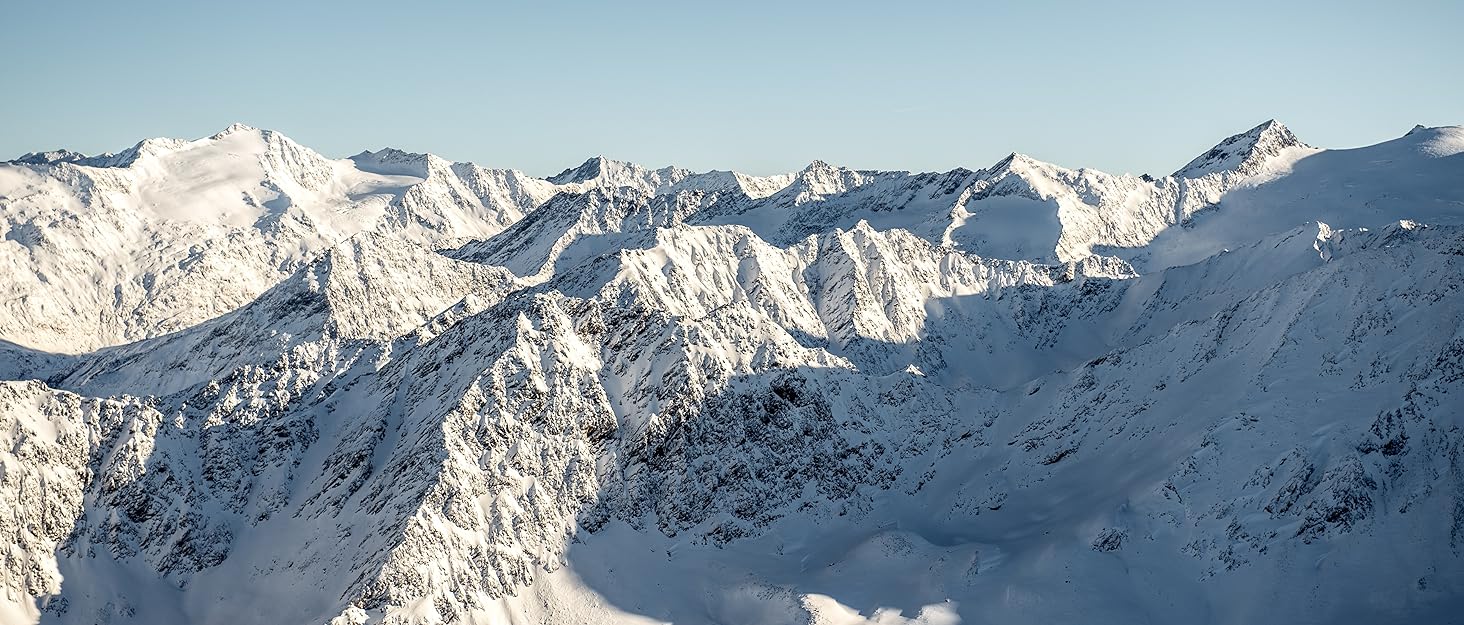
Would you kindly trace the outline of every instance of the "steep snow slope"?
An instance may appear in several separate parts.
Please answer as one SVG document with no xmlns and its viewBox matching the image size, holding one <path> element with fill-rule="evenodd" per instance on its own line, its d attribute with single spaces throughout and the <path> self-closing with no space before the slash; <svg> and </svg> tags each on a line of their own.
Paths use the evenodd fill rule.
<svg viewBox="0 0 1464 625">
<path fill-rule="evenodd" d="M 379 221 L 390 198 L 416 179 L 363 174 L 341 162 L 328 160 L 276 133 L 237 126 L 199 141 L 148 140 L 116 156 L 73 163 L 0 167 L 0 220 L 5 230 L 0 259 L 9 277 L 1 287 L 0 337 L 47 351 L 78 352 L 182 329 L 237 308 L 304 264 L 312 255 Z"/>
<path fill-rule="evenodd" d="M 557 192 L 556 185 L 512 171 L 493 170 L 392 150 L 361 154 L 348 161 L 331 161 L 275 132 L 235 125 L 216 135 L 195 141 L 152 138 L 118 154 L 85 159 L 28 157 L 0 167 L 0 219 L 5 231 L 0 260 L 14 278 L 3 284 L 0 336 L 24 345 L 51 351 L 83 351 L 172 332 L 236 309 L 337 243 L 360 232 L 378 232 L 434 248 L 456 245 L 470 238 L 491 236 Z"/>
<path fill-rule="evenodd" d="M 1420 128 L 1395 141 L 1351 150 L 1319 150 L 1305 145 L 1281 124 L 1271 121 L 1226 140 L 1170 177 L 1116 176 L 1088 169 L 1070 170 L 1016 153 L 977 173 L 959 169 L 940 174 L 852 171 L 817 162 L 800 172 L 789 186 L 762 200 L 716 207 L 689 219 L 697 223 L 740 223 L 754 228 L 764 239 L 784 243 L 835 227 L 848 229 L 862 219 L 881 229 L 902 228 L 933 242 L 987 256 L 1053 262 L 1071 262 L 1095 254 L 1116 254 L 1152 270 L 1192 263 L 1229 247 L 1238 247 L 1317 219 L 1343 227 L 1376 227 L 1400 217 L 1451 224 L 1459 216 L 1461 128 Z"/>
<path fill-rule="evenodd" d="M 686 446 L 731 424 L 755 422 L 732 437 L 744 449 L 770 446 L 756 419 L 766 414 L 806 433 L 769 457 L 729 455 L 674 475 L 719 488 L 714 499 L 751 507 L 706 521 L 707 541 L 635 531 L 633 522 L 592 535 L 569 551 L 570 571 L 546 575 L 540 583 L 552 614 L 608 619 L 618 610 L 676 622 L 851 622 L 924 616 L 923 622 L 1257 622 L 1388 622 L 1446 620 L 1459 608 L 1461 498 L 1458 471 L 1459 310 L 1459 232 L 1437 235 L 1402 228 L 1380 236 L 1345 234 L 1323 244 L 1352 249 L 1325 262 L 1312 250 L 1315 267 L 1255 290 L 1206 317 L 993 398 L 965 398 L 954 422 L 941 423 L 894 405 L 868 413 L 842 404 L 880 405 L 855 389 L 887 398 L 890 381 L 861 379 L 852 389 L 826 369 L 795 370 L 773 378 L 738 417 L 685 434 Z M 824 410 L 845 424 L 835 431 L 869 433 L 899 468 L 888 484 L 860 471 L 840 475 L 865 493 L 845 499 L 806 489 L 795 513 L 763 523 L 758 503 L 785 492 L 776 479 L 785 468 L 807 485 L 801 458 L 817 463 L 818 437 L 804 425 Z M 614 610 L 594 611 L 572 595 L 580 585 L 594 589 Z M 719 543 L 729 524 L 756 523 L 747 540 Z M 1171 302 L 1157 296 L 1148 308 L 1166 312 Z M 919 390 L 919 376 L 894 375 Z M 739 497 L 745 484 L 770 488 Z M 667 502 L 699 501 L 678 491 Z"/>
<path fill-rule="evenodd" d="M 201 140 L 149 139 L 119 153 L 90 157 L 66 151 L 29 154 L 0 166 L 0 263 L 13 278 L 0 285 L 0 337 L 30 347 L 55 352 L 79 352 L 165 334 L 236 309 L 337 243 L 360 232 L 377 232 L 429 247 L 451 247 L 493 236 L 556 194 L 628 187 L 649 193 L 682 191 L 743 192 L 759 198 L 788 183 L 786 177 L 757 178 L 729 172 L 698 174 L 673 167 L 655 171 L 600 158 L 548 181 L 513 170 L 496 170 L 388 148 L 338 161 L 327 159 L 276 132 L 237 125 Z"/>
<path fill-rule="evenodd" d="M 852 171 L 819 163 L 780 180 L 640 167 L 599 158 L 547 180 L 387 149 L 333 162 L 303 154 L 272 133 L 239 128 L 200 142 L 151 141 L 121 155 L 0 169 L 49 196 L 4 195 L 5 215 L 48 210 L 87 223 L 95 205 L 156 240 L 284 256 L 289 262 L 231 268 L 260 289 L 125 345 L 35 351 L 35 343 L 0 345 L 0 377 L 31 381 L 0 382 L 0 497 L 15 514 L 1 520 L 5 622 L 88 623 L 706 623 L 1369 622 L 1446 621 L 1464 607 L 1464 423 L 1464 240 L 1459 128 L 1419 129 L 1396 141 L 1357 150 L 1314 150 L 1270 121 L 1159 180 L 1059 168 L 1017 154 L 985 170 L 926 174 Z M 90 239 L 56 225 L 24 230 L 10 221 L 9 234 L 53 239 L 42 255 L 84 261 Z M 105 203 L 59 182 L 66 171 L 158 190 L 154 208 L 132 189 Z M 155 308 L 192 307 L 216 292 L 171 279 L 142 299 Z M 87 300 L 90 285 L 42 283 L 81 320 L 118 305 Z M 290 205 L 223 201 L 255 174 L 285 190 Z M 156 276 L 223 277 L 164 263 Z M 310 217 L 327 206 L 370 219 Z M 275 214 L 290 236 L 255 226 Z M 219 202 L 191 205 L 182 188 Z"/>
<path fill-rule="evenodd" d="M 1097 252 L 1117 254 L 1148 268 L 1172 267 L 1318 218 L 1349 227 L 1382 224 L 1389 200 L 1427 206 L 1427 221 L 1451 219 L 1458 185 L 1451 176 L 1459 129 L 1420 129 L 1395 142 L 1357 150 L 1320 152 L 1303 146 L 1281 125 L 1271 122 L 1224 142 L 1170 179 L 1152 180 L 1056 167 L 1017 154 L 979 173 L 960 169 L 943 174 L 856 172 L 817 163 L 793 176 L 756 179 L 728 172 L 693 173 L 672 167 L 653 171 L 599 157 L 550 180 L 393 150 L 363 153 L 348 161 L 329 161 L 274 132 L 236 126 L 203 141 L 147 140 L 117 155 L 0 166 L 0 207 L 6 230 L 0 255 L 15 277 L 5 287 L 2 338 L 46 351 L 83 351 L 175 331 L 239 307 L 331 245 L 359 231 L 377 231 L 436 248 L 492 236 L 559 192 L 572 205 L 594 191 L 643 201 L 701 193 L 698 210 L 675 216 L 683 222 L 747 224 L 767 240 L 782 243 L 867 220 L 878 229 L 902 228 L 933 242 L 993 257 L 1070 262 Z M 604 229 L 564 224 L 550 237 L 545 223 L 511 247 L 549 246 L 533 267 L 520 266 L 519 275 L 534 275 L 574 241 Z M 1417 171 L 1433 184 L 1402 185 L 1403 173 Z M 492 255 L 474 247 L 471 257 Z M 207 297 L 183 296 L 207 290 Z"/>
<path fill-rule="evenodd" d="M 3 579 L 6 600 L 0 603 L 0 621 L 8 623 L 31 623 L 41 617 L 33 598 L 59 595 L 63 581 L 72 581 L 58 570 L 57 549 L 69 540 L 77 519 L 86 512 L 85 485 L 100 471 L 109 479 L 139 470 L 133 454 L 119 454 L 118 463 L 105 465 L 91 463 L 93 449 L 100 445 L 131 451 L 153 444 L 145 428 L 162 416 L 133 400 L 96 400 L 54 391 L 37 382 L 0 382 L 0 418 L 6 426 L 0 430 L 0 442 L 7 450 L 0 460 L 0 500 L 7 512 L 6 522 L 0 524 L 0 540 L 7 546 L 6 569 Z"/>
<path fill-rule="evenodd" d="M 1307 220 L 1319 220 L 1340 228 L 1377 227 L 1401 217 L 1427 223 L 1459 223 L 1464 213 L 1464 178 L 1459 175 L 1464 159 L 1464 127 L 1418 128 L 1400 138 L 1372 146 L 1352 149 L 1315 151 L 1278 169 L 1243 180 L 1236 187 L 1214 199 L 1214 208 L 1196 216 L 1181 228 L 1171 228 L 1160 234 L 1146 249 L 1130 254 L 1140 262 L 1157 267 L 1188 264 L 1224 249 L 1250 243 L 1259 235 L 1280 232 Z"/>
<path fill-rule="evenodd" d="M 99 351 L 73 359 L 68 375 L 58 383 L 101 396 L 135 393 L 166 395 L 220 378 L 244 367 L 267 365 L 281 357 L 325 366 L 328 361 L 340 360 L 361 341 L 389 342 L 412 334 L 449 309 L 480 310 L 520 287 L 509 273 L 501 268 L 453 261 L 415 245 L 364 232 L 325 252 L 310 264 L 238 310 L 177 333 Z"/>
<path fill-rule="evenodd" d="M 415 240 L 436 246 L 442 246 L 468 239 L 492 236 L 553 195 L 558 188 L 550 182 L 530 177 L 516 170 L 491 170 L 469 163 L 452 163 L 431 154 L 416 154 L 388 148 L 374 152 L 364 152 L 350 158 L 355 166 L 363 171 L 384 175 L 402 175 L 420 178 L 420 182 L 408 188 L 388 206 L 384 220 L 392 231 L 401 230 Z"/>
<path fill-rule="evenodd" d="M 698 190 L 678 191 L 652 196 L 629 187 L 591 188 L 580 194 L 565 193 L 556 196 L 529 216 L 495 238 L 470 243 L 450 253 L 453 257 L 505 267 L 524 278 L 542 281 L 554 275 L 556 266 L 566 264 L 615 249 L 625 237 L 684 222 L 686 217 L 705 207 L 730 200 L 726 194 Z M 732 191 L 730 201 L 745 199 L 745 195 Z"/>
<path fill-rule="evenodd" d="M 1464 234 L 1402 225 L 1381 233 L 1315 232 L 1281 241 L 1291 267 L 1242 286 L 1240 300 L 1175 292 L 1190 276 L 1165 274 L 1159 286 L 1101 277 L 1055 282 L 1040 273 L 998 291 L 1014 338 L 1039 344 L 1071 324 L 1138 306 L 1133 341 L 1074 368 L 1001 392 L 937 384 L 964 364 L 921 359 L 924 369 L 867 373 L 780 318 L 807 298 L 799 322 L 841 344 L 857 338 L 898 344 L 893 328 L 919 331 L 932 324 L 871 311 L 886 323 L 828 329 L 817 314 L 850 297 L 824 288 L 796 288 L 790 302 L 736 298 L 763 289 L 760 271 L 743 274 L 730 302 L 716 298 L 731 276 L 697 262 L 695 249 L 731 258 L 739 240 L 757 246 L 750 232 L 727 228 L 676 230 L 647 250 L 692 291 L 647 290 L 641 256 L 620 254 L 608 281 L 589 299 L 527 292 L 457 324 L 381 368 L 300 382 L 299 373 L 263 370 L 190 397 L 171 437 L 204 436 L 199 459 L 163 458 L 179 467 L 142 475 L 155 501 L 218 509 L 206 522 L 240 518 L 192 538 L 135 545 L 102 536 L 143 535 L 194 517 L 167 508 L 89 529 L 91 549 L 144 556 L 162 573 L 187 585 L 178 601 L 190 621 L 218 618 L 236 608 L 187 598 L 244 578 L 276 606 L 259 620 L 323 618 L 346 607 L 289 600 L 304 587 L 339 594 L 371 613 L 428 618 L 490 613 L 518 585 L 585 568 L 581 591 L 538 585 L 550 610 L 585 610 L 573 594 L 590 591 L 631 612 L 690 622 L 812 618 L 841 604 L 868 616 L 878 607 L 1011 619 L 1034 608 L 1005 596 L 1015 582 L 1053 618 L 1078 612 L 1227 623 L 1248 618 L 1209 607 L 1253 579 L 1284 579 L 1285 562 L 1365 550 L 1367 566 L 1395 568 L 1392 605 L 1345 606 L 1387 616 L 1437 608 L 1451 597 L 1417 589 L 1413 574 L 1448 588 L 1464 574 L 1453 551 L 1378 560 L 1381 547 L 1402 540 L 1450 540 L 1456 479 L 1447 467 L 1458 444 L 1449 392 L 1457 390 L 1460 255 Z M 913 281 L 910 273 L 889 277 L 876 232 L 809 245 L 824 279 L 867 293 Z M 1308 576 L 1309 612 L 1293 614 L 1289 597 L 1259 595 L 1255 605 L 1301 619 L 1333 620 L 1363 562 L 1344 559 L 1336 572 Z M 1146 592 L 1103 585 L 1127 556 L 1194 602 L 1157 605 Z M 629 587 L 603 576 L 620 564 L 593 551 L 607 541 L 669 556 Z M 1171 272 L 1225 274 L 1236 257 L 1276 251 L 1271 242 Z M 328 561 L 360 573 L 348 586 L 323 586 L 308 570 Z M 85 586 L 69 597 L 62 620 L 91 617 L 98 601 Z M 364 538 L 360 547 L 330 556 L 318 540 L 341 531 Z M 936 293 L 937 300 L 987 297 L 988 280 Z M 1393 429 L 1437 432 L 1407 457 Z M 876 238 L 851 265 L 829 244 Z M 707 307 L 661 314 L 649 295 Z M 1066 315 L 1030 319 L 1027 310 L 1066 301 Z M 1419 501 L 1403 513 L 1378 498 L 1395 491 Z M 712 577 L 682 574 L 681 561 L 726 572 Z M 934 584 L 896 584 L 913 565 Z M 1410 267 L 1407 281 L 1361 267 Z M 582 562 L 567 537 L 577 530 L 588 552 Z M 1393 409 L 1411 414 L 1397 425 L 1377 416 Z M 176 486 L 146 476 L 198 475 Z M 91 576 L 87 557 L 65 560 Z M 258 575 L 298 581 L 273 588 Z M 112 496 L 121 506 L 138 490 Z M 647 593 L 652 580 L 671 592 Z"/>
</svg>

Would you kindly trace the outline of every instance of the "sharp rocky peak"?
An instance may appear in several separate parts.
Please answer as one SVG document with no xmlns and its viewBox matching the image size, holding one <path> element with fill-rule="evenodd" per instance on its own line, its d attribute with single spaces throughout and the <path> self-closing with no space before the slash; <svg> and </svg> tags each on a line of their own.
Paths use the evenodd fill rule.
<svg viewBox="0 0 1464 625">
<path fill-rule="evenodd" d="M 881 173 L 895 173 L 876 170 L 862 170 L 833 164 L 817 159 L 794 174 L 794 179 L 814 179 L 836 177 L 848 178 Z"/>
<path fill-rule="evenodd" d="M 545 178 L 554 184 L 566 184 L 583 182 L 598 177 L 603 170 L 603 164 L 606 159 L 602 156 L 593 156 L 577 167 L 569 168 L 555 175 Z"/>
<path fill-rule="evenodd" d="M 629 162 L 610 159 L 603 156 L 598 155 L 588 159 L 579 166 L 567 169 L 560 173 L 547 178 L 550 182 L 560 185 L 582 183 L 600 179 L 614 178 L 618 174 L 626 173 L 634 175 L 643 172 L 644 168 Z"/>
<path fill-rule="evenodd" d="M 1011 152 L 1011 153 L 984 171 L 994 173 L 999 173 L 1009 171 L 1014 172 L 1031 168 L 1035 166 L 1045 166 L 1047 163 L 1018 152 Z"/>
<path fill-rule="evenodd" d="M 800 171 L 801 174 L 810 175 L 815 175 L 819 173 L 830 173 L 839 171 L 842 168 L 834 166 L 820 159 L 816 159 Z"/>
<path fill-rule="evenodd" d="M 1196 178 L 1215 173 L 1232 172 L 1243 176 L 1258 172 L 1272 158 L 1291 148 L 1311 148 L 1299 139 L 1287 127 L 1275 120 L 1271 119 L 1245 132 L 1229 137 L 1176 172 L 1174 176 L 1180 178 Z"/>
</svg>

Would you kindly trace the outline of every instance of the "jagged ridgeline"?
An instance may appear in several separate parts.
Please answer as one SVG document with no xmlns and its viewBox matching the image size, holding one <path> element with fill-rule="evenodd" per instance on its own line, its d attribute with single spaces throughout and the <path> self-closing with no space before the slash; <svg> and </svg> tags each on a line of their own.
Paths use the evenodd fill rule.
<svg viewBox="0 0 1464 625">
<path fill-rule="evenodd" d="M 1347 151 L 1311 148 L 1274 120 L 1230 138 L 1166 177 L 1067 169 L 1016 153 L 985 169 L 922 173 L 847 170 L 821 162 L 779 177 L 656 169 L 596 157 L 549 179 L 389 149 L 333 161 L 277 133 L 238 125 L 196 142 L 155 138 L 113 155 L 39 151 L 0 168 L 0 496 L 0 623 L 116 624 L 613 623 L 1310 623 L 1453 622 L 1464 599 L 1464 127 L 1418 128 L 1395 140 Z"/>
</svg>

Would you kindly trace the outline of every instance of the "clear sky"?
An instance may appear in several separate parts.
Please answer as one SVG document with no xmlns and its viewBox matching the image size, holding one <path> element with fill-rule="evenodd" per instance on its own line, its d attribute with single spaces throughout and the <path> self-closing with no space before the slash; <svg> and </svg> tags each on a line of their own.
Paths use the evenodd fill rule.
<svg viewBox="0 0 1464 625">
<path fill-rule="evenodd" d="M 1400 136 L 1414 125 L 1464 124 L 1464 0 L 1133 2 L 816 2 L 441 2 L 189 1 L 172 2 L 5 2 L 0 28 L 5 54 L 0 70 L 0 159 L 59 146 L 90 153 L 123 149 L 144 137 L 205 137 L 235 121 L 278 130 L 334 158 L 386 145 L 547 176 L 597 153 L 654 167 L 667 164 L 764 174 L 798 169 L 815 158 L 858 168 L 929 170 L 987 166 L 1013 150 L 1066 166 L 1167 174 L 1223 138 L 1274 116 L 1314 146 L 1352 147 Z"/>
</svg>

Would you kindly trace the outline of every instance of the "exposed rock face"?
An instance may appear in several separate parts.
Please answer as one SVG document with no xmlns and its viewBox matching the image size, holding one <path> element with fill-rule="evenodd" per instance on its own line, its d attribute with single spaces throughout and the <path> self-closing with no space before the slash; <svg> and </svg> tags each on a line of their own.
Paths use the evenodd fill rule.
<svg viewBox="0 0 1464 625">
<path fill-rule="evenodd" d="M 1373 209 L 1312 201 L 1317 158 L 1329 179 L 1370 180 L 1371 155 L 1336 160 L 1271 122 L 1227 141 L 1168 179 L 1150 180 L 1063 169 L 1016 154 L 986 170 L 923 174 L 853 171 L 820 163 L 781 179 L 645 168 L 598 158 L 546 181 L 390 149 L 331 162 L 274 133 L 239 126 L 199 142 L 150 141 L 104 162 L 4 165 L 0 182 L 42 194 L 0 193 L 12 290 L 24 299 L 1 311 L 0 423 L 4 622 L 108 623 L 747 622 L 1051 622 L 1082 612 L 1093 620 L 1187 622 L 1428 620 L 1451 614 L 1464 584 L 1464 332 L 1464 234 L 1449 206 L 1463 196 L 1455 129 L 1425 129 L 1371 149 L 1421 176 L 1352 192 L 1355 197 L 1412 197 L 1376 224 L 1346 223 Z M 220 183 L 211 149 L 256 149 L 255 204 L 144 206 L 138 200 L 185 182 L 237 196 L 239 171 Z M 67 273 L 145 238 L 157 245 L 133 265 L 108 273 L 116 298 Z M 1261 204 L 1301 211 L 1238 234 L 1234 221 Z M 65 311 L 43 328 L 28 324 L 51 310 Z"/>
<path fill-rule="evenodd" d="M 1302 142 L 1285 126 L 1274 120 L 1268 121 L 1246 132 L 1228 138 L 1175 173 L 1175 178 L 1198 178 L 1208 175 L 1228 172 L 1241 175 L 1258 174 L 1270 161 L 1283 157 L 1287 151 L 1298 149 L 1312 149 Z"/>
</svg>

